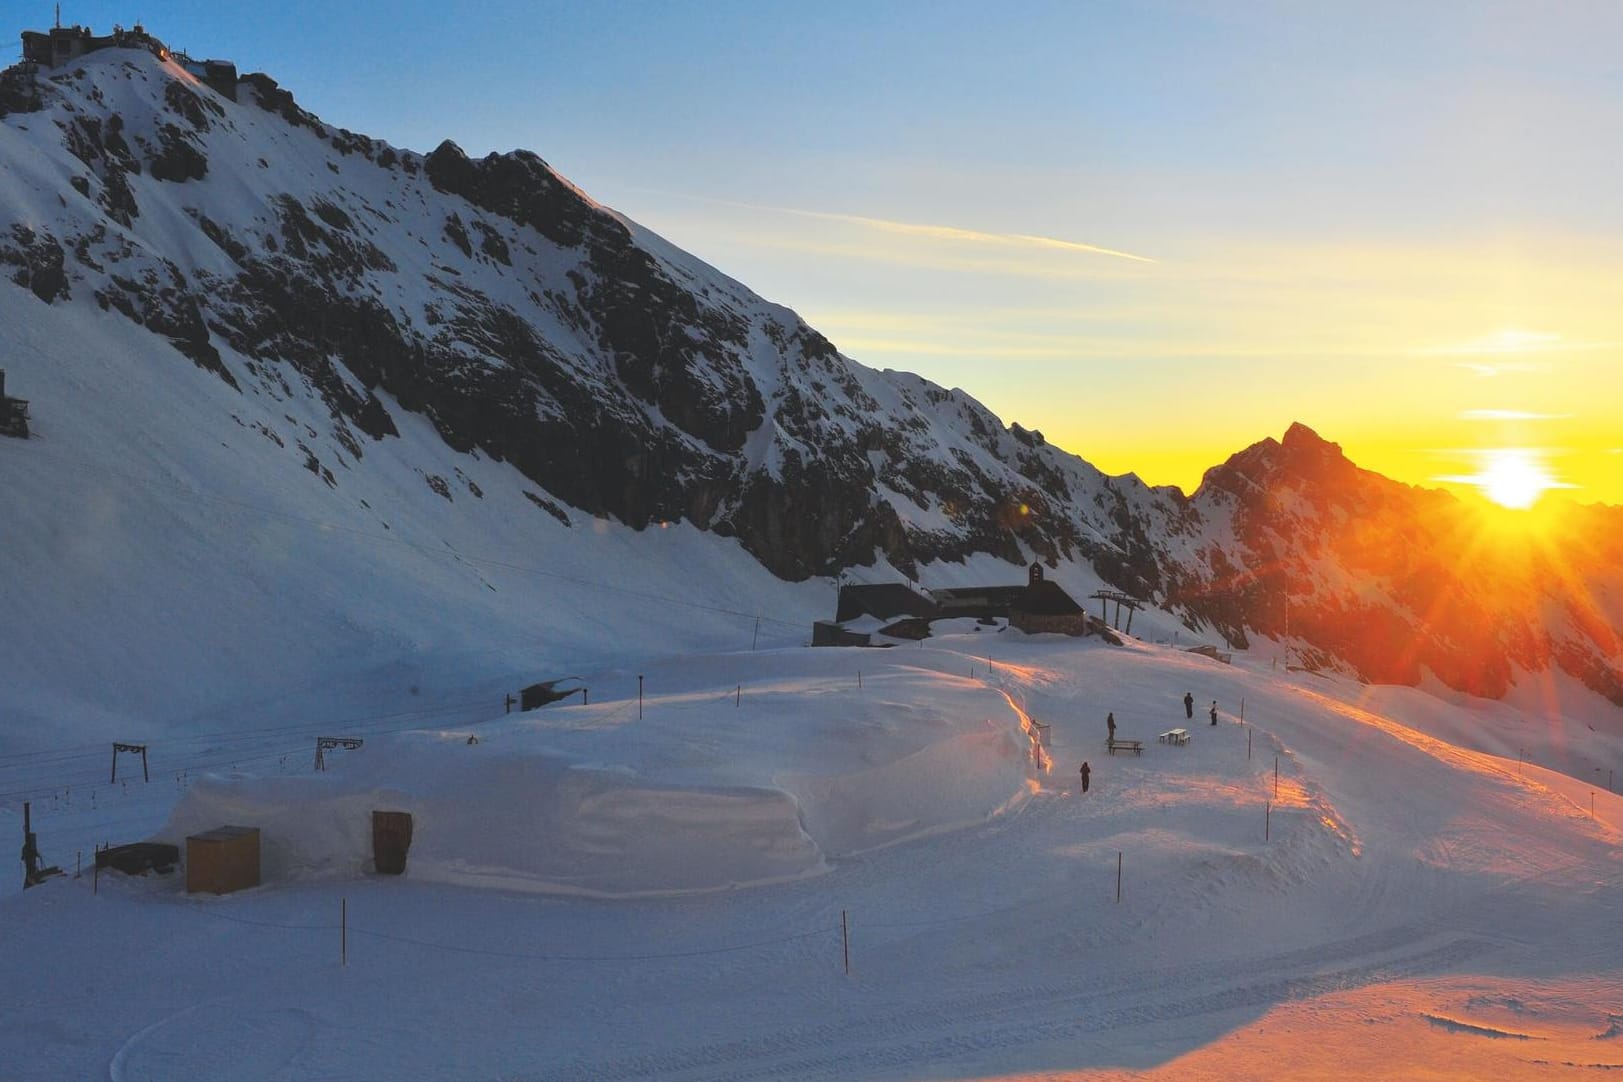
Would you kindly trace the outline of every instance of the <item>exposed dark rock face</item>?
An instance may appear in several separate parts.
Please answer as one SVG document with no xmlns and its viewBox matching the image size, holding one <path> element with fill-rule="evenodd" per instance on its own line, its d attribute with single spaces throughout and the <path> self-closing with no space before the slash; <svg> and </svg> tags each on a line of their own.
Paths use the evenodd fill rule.
<svg viewBox="0 0 1623 1082">
<path fill-rule="evenodd" d="M 159 129 L 160 150 L 152 159 L 150 171 L 154 178 L 178 183 L 190 180 L 200 180 L 207 175 L 208 167 L 206 158 L 179 127 L 166 123 Z"/>
<path fill-rule="evenodd" d="M 0 119 L 13 114 L 37 112 L 42 106 L 42 100 L 37 84 L 36 75 L 21 65 L 0 72 Z"/>
<path fill-rule="evenodd" d="M 37 234 L 26 226 L 15 224 L 11 227 L 10 244 L 0 239 L 0 262 L 16 268 L 11 277 L 14 283 L 29 290 L 42 301 L 48 304 L 59 298 L 66 298 L 70 295 L 67 276 L 64 270 L 65 254 L 59 242 L 50 236 Z"/>
</svg>

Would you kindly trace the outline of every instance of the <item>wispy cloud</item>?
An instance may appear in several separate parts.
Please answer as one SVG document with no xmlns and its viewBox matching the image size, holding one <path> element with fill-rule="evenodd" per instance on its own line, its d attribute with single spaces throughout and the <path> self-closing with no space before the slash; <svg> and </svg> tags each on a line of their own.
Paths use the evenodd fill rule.
<svg viewBox="0 0 1623 1082">
<path fill-rule="evenodd" d="M 1581 344 L 1568 343 L 1557 333 L 1507 328 L 1469 341 L 1432 348 L 1423 352 L 1445 355 L 1508 355 L 1545 352 L 1583 348 Z M 1492 363 L 1465 363 L 1460 365 L 1488 376 L 1510 371 L 1528 371 L 1530 367 L 1513 363 L 1496 362 Z"/>
<path fill-rule="evenodd" d="M 1506 363 L 1502 364 L 1461 362 L 1455 366 L 1484 377 L 1493 377 L 1513 373 L 1523 373 L 1544 371 L 1544 366 L 1526 363 Z M 1450 348 L 1449 350 L 1431 350 L 1426 352 L 1436 353 L 1441 352 L 1458 352 Z"/>
<path fill-rule="evenodd" d="M 1469 409 L 1459 413 L 1459 419 L 1467 421 L 1515 421 L 1538 422 L 1570 419 L 1573 415 L 1568 413 L 1545 413 L 1506 409 Z"/>
<path fill-rule="evenodd" d="M 867 216 L 752 203 L 653 189 L 641 189 L 662 195 L 692 201 L 753 211 L 850 225 L 874 231 L 950 243 L 960 243 L 1007 248 L 1038 249 L 1087 255 L 1097 255 L 1146 264 L 1157 263 L 1154 258 L 1117 249 L 1073 240 L 1036 234 L 987 231 L 949 225 L 909 222 Z"/>
<path fill-rule="evenodd" d="M 884 232 L 952 242 L 963 242 L 1011 247 L 1036 248 L 1107 256 L 1142 263 L 1156 263 L 1153 258 L 1087 243 L 1032 234 L 990 232 L 951 226 L 905 222 L 861 216 L 784 208 L 758 208 L 803 217 L 852 224 Z"/>
</svg>

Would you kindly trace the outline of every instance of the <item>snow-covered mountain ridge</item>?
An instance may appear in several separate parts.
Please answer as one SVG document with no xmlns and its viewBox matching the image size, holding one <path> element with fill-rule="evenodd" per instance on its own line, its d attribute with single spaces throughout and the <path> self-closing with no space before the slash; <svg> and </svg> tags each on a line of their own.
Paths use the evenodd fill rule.
<svg viewBox="0 0 1623 1082">
<path fill-rule="evenodd" d="M 1365 474 L 1303 427 L 1247 450 L 1211 472 L 1195 496 L 1106 475 L 956 391 L 852 362 L 797 317 L 591 200 L 527 151 L 472 160 L 448 142 L 424 157 L 321 123 L 265 75 L 244 77 L 232 102 L 151 53 L 112 48 L 57 71 L 10 71 L 0 87 L 0 333 L 14 393 L 32 399 L 39 444 L 0 447 L 5 484 L 31 507 L 12 519 L 4 555 L 23 612 L 92 604 L 43 578 L 71 516 L 43 496 L 62 461 L 150 477 L 402 541 L 401 518 L 420 520 L 410 542 L 486 552 L 500 535 L 504 559 L 549 562 L 603 545 L 603 523 L 631 528 L 598 563 L 638 575 L 665 524 L 734 540 L 760 567 L 715 556 L 741 594 L 769 593 L 786 619 L 815 614 L 811 591 L 762 585 L 761 567 L 784 584 L 876 564 L 927 578 L 967 559 L 1040 560 L 1150 598 L 1194 628 L 1218 629 L 1234 644 L 1288 633 L 1371 679 L 1413 683 L 1428 669 L 1456 688 L 1497 695 L 1521 672 L 1562 667 L 1621 705 L 1618 511 L 1575 511 L 1550 550 L 1482 550 L 1458 501 Z M 375 638 L 396 635 L 383 611 L 357 615 L 326 580 L 348 583 L 350 564 L 312 546 L 298 568 L 254 545 L 233 556 L 284 607 L 312 606 Z M 421 593 L 423 606 L 506 606 L 497 619 L 520 626 L 497 582 Z M 174 543 L 149 522 L 126 529 L 97 520 L 123 552 Z M 201 643 L 229 630 L 184 607 L 168 616 Z M 98 672 L 109 679 L 126 662 L 111 630 Z M 153 595 L 131 586 L 121 600 L 139 607 Z M 203 533 L 181 531 L 210 562 Z"/>
</svg>

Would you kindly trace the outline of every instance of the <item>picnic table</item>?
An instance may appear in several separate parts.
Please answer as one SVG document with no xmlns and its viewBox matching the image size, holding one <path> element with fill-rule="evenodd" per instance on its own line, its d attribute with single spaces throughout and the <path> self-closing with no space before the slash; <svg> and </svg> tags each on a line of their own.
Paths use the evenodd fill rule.
<svg viewBox="0 0 1623 1082">
<path fill-rule="evenodd" d="M 1165 744 L 1172 744 L 1181 746 L 1189 744 L 1190 735 L 1186 728 L 1175 728 L 1163 733 L 1158 736 L 1158 741 Z"/>
</svg>

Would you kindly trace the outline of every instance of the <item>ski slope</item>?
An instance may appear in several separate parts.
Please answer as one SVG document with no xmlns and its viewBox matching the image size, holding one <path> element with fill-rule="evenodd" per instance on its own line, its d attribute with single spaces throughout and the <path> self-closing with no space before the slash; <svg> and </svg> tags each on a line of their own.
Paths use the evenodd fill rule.
<svg viewBox="0 0 1623 1082">
<path fill-rule="evenodd" d="M 178 878 L 66 878 L 0 900 L 0 946 L 9 962 L 0 1055 L 11 1078 L 873 1079 L 1583 1077 L 1623 1066 L 1623 946 L 1617 941 L 1623 802 L 1608 791 L 1538 764 L 1574 754 L 1569 730 L 1527 726 L 1527 763 L 1501 753 L 1512 708 L 1272 671 L 1266 658 L 1241 654 L 1232 668 L 1164 646 L 966 631 L 888 650 L 769 650 L 696 656 L 588 673 L 593 704 L 380 735 L 313 776 L 307 756 L 267 758 L 223 773 L 111 788 L 43 801 L 40 844 L 55 861 L 101 834 L 182 833 L 247 811 L 266 826 L 266 884 L 235 896 L 185 896 Z M 419 833 L 403 879 L 370 876 L 361 832 L 342 826 L 383 798 L 415 808 Z M 1142 757 L 1103 754 L 1105 712 L 1146 746 Z M 1027 718 L 1051 726 L 1051 767 L 1032 766 Z M 1183 692 L 1220 706 L 1219 726 L 1183 720 Z M 562 855 L 615 858 L 573 870 L 588 881 L 561 881 Z M 1604 720 L 1607 710 L 1570 691 L 1568 714 Z M 1187 748 L 1156 742 L 1172 726 L 1190 728 Z M 1093 766 L 1092 792 L 1077 792 L 1080 760 Z M 570 776 L 591 799 L 560 802 Z M 639 720 L 635 676 L 647 687 Z"/>
</svg>

